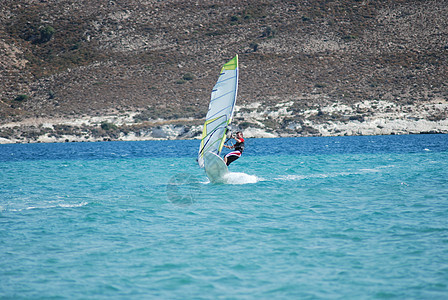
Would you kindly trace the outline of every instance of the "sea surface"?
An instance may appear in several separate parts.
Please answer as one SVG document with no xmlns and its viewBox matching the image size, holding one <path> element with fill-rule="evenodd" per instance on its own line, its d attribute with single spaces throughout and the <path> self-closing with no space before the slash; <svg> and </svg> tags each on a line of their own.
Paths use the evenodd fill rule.
<svg viewBox="0 0 448 300">
<path fill-rule="evenodd" d="M 167 141 L 0 145 L 0 299 L 448 299 L 448 135 L 409 135 L 402 136 L 318 137 L 310 138 L 247 139 L 245 154 L 230 166 L 231 173 L 225 184 L 210 184 L 195 162 L 199 141 Z"/>
</svg>

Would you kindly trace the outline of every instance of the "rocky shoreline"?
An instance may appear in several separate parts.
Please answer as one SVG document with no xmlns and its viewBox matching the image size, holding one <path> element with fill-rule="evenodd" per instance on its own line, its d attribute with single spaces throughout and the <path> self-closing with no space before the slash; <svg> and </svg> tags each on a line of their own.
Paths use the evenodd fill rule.
<svg viewBox="0 0 448 300">
<path fill-rule="evenodd" d="M 294 101 L 280 103 L 267 109 L 260 102 L 236 107 L 233 125 L 233 129 L 243 130 L 247 138 L 262 138 L 316 136 L 390 135 L 417 134 L 448 134 L 448 101 L 441 100 L 424 103 L 400 105 L 393 102 L 379 101 L 363 101 L 350 105 L 342 103 L 332 103 L 311 107 L 305 110 L 295 110 Z M 103 116 L 72 118 L 32 118 L 0 125 L 0 144 L 21 143 L 49 143 L 72 142 L 164 140 L 183 139 L 197 139 L 201 138 L 203 119 L 183 119 L 136 121 L 137 112 L 129 113 L 110 113 Z"/>
<path fill-rule="evenodd" d="M 209 102 L 211 89 L 215 83 L 221 66 L 238 52 L 240 60 L 239 89 L 233 127 L 244 131 L 248 137 L 324 136 L 448 133 L 448 25 L 446 1 L 276 1 L 156 1 L 23 1 L 1 1 L 0 59 L 0 143 L 14 143 L 178 139 L 198 139 Z"/>
</svg>

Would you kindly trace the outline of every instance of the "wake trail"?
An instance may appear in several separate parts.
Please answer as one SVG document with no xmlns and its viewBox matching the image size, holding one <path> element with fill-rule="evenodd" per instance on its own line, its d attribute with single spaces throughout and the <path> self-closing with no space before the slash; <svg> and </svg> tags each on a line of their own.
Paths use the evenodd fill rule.
<svg viewBox="0 0 448 300">
<path fill-rule="evenodd" d="M 282 181 L 297 181 L 311 179 L 320 179 L 340 177 L 349 176 L 359 175 L 363 175 L 373 173 L 380 173 L 384 169 L 393 167 L 395 166 L 383 166 L 376 168 L 370 169 L 366 168 L 352 171 L 336 172 L 316 174 L 302 175 L 281 175 L 273 179 L 275 180 Z"/>
</svg>

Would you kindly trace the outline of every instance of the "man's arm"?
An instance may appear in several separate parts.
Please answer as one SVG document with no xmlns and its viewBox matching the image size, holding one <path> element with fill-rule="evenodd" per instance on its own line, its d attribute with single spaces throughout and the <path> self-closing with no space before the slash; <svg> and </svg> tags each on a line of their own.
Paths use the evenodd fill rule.
<svg viewBox="0 0 448 300">
<path fill-rule="evenodd" d="M 230 146 L 224 145 L 223 146 L 229 149 L 233 149 L 234 147 L 234 145 Z M 231 138 L 232 139 L 233 139 L 237 141 L 238 141 L 238 139 L 232 135 Z"/>
</svg>

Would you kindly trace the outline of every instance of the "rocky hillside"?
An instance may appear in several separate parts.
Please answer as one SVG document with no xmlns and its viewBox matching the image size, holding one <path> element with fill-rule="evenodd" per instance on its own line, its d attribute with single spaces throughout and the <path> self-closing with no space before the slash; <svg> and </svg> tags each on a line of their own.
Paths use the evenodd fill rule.
<svg viewBox="0 0 448 300">
<path fill-rule="evenodd" d="M 245 1 L 119 0 L 6 0 L 0 2 L 0 143 L 12 142 L 122 139 L 127 140 L 159 138 L 193 138 L 199 135 L 200 127 L 207 110 L 210 93 L 222 65 L 238 52 L 240 59 L 240 83 L 235 125 L 253 136 L 349 135 L 357 134 L 448 133 L 448 1 L 384 1 L 354 0 L 334 1 L 324 0 L 302 1 L 249 0 Z"/>
</svg>

